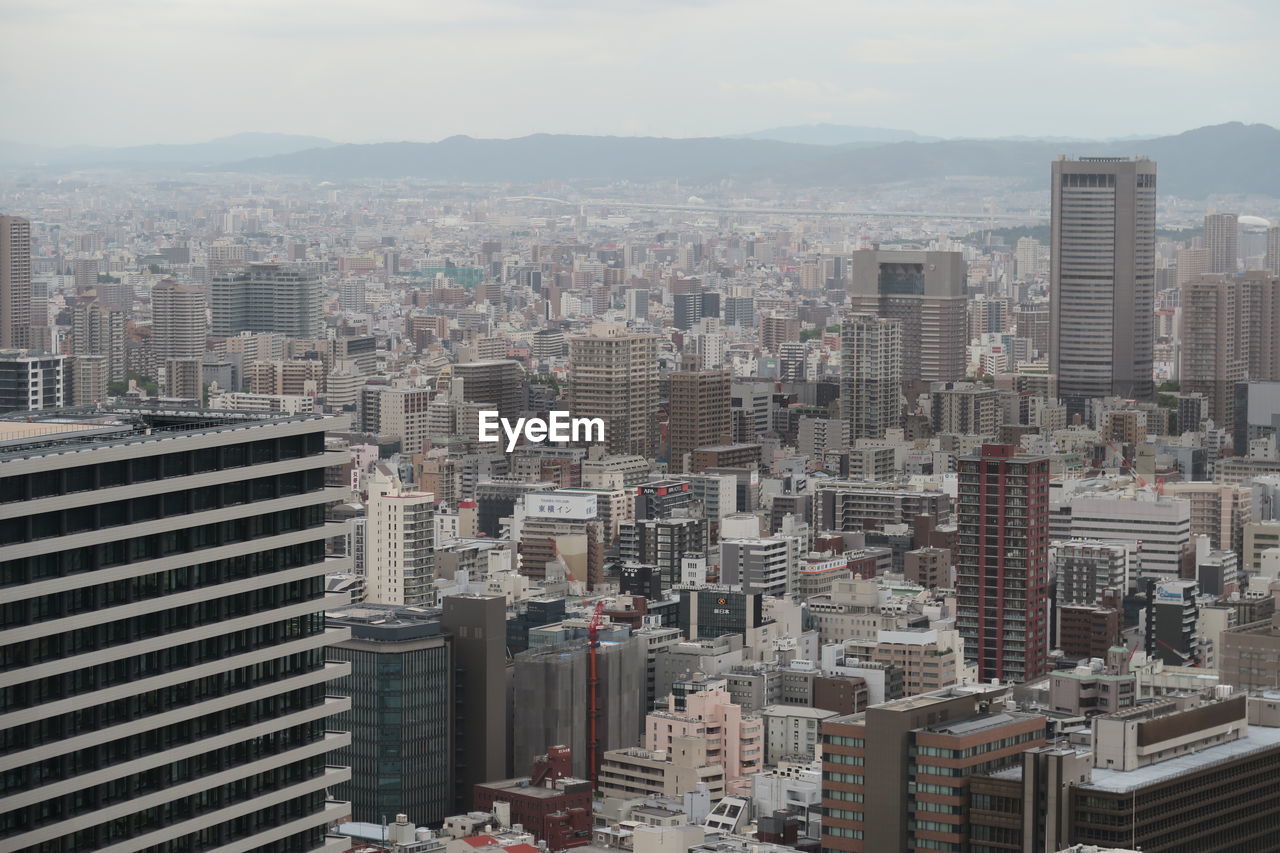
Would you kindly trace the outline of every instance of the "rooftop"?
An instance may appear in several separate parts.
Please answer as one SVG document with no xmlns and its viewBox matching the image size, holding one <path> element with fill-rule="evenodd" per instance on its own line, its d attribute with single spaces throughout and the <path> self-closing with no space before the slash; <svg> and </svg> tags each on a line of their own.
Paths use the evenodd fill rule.
<svg viewBox="0 0 1280 853">
<path fill-rule="evenodd" d="M 1092 772 L 1092 781 L 1080 787 L 1112 792 L 1125 793 L 1165 782 L 1180 776 L 1203 770 L 1212 765 L 1234 760 L 1246 755 L 1280 747 L 1280 727 L 1250 726 L 1248 736 L 1132 770 L 1126 771 L 1101 768 L 1095 768 Z"/>
</svg>

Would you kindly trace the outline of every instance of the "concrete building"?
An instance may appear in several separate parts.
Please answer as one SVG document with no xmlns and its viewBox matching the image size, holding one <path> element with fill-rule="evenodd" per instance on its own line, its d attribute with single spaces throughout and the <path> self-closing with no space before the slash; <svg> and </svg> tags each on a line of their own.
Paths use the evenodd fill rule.
<svg viewBox="0 0 1280 853">
<path fill-rule="evenodd" d="M 324 487 L 324 469 L 345 459 L 325 448 L 324 433 L 342 421 L 316 416 L 285 418 L 117 408 L 42 419 L 31 415 L 0 423 L 0 434 L 9 438 L 0 457 L 0 553 L 7 620 L 1 635 L 11 655 L 5 674 L 5 712 L 0 721 L 7 773 L 0 809 L 5 817 L 4 849 L 141 849 L 166 845 L 231 845 L 251 848 L 345 850 L 348 846 L 326 836 L 327 828 L 351 812 L 349 803 L 329 800 L 325 792 L 350 779 L 350 771 L 325 759 L 351 742 L 348 733 L 328 730 L 327 718 L 350 709 L 349 699 L 326 695 L 325 683 L 350 672 L 347 663 L 326 663 L 325 647 L 349 639 L 348 630 L 325 628 L 323 612 L 347 604 L 346 595 L 326 595 L 325 574 L 349 568 L 346 560 L 325 560 L 325 540 L 338 532 L 325 524 L 325 506 L 347 497 L 347 490 Z M 127 754 L 128 760 L 89 765 L 85 748 Z M 191 798 L 219 806 L 189 812 Z M 161 812 L 186 815 L 178 822 L 155 820 Z"/>
<path fill-rule="evenodd" d="M 951 498 L 943 491 L 905 488 L 891 482 L 876 483 L 836 480 L 821 480 L 814 485 L 814 527 L 817 532 L 843 532 L 881 529 L 887 525 L 906 524 L 923 515 L 933 516 L 941 524 L 949 524 L 952 518 Z"/>
<path fill-rule="evenodd" d="M 30 221 L 24 218 L 0 214 L 0 349 L 24 349 L 33 345 L 32 332 L 33 321 L 41 320 L 32 316 L 32 285 Z"/>
<path fill-rule="evenodd" d="M 764 764 L 774 768 L 788 759 L 809 761 L 816 758 L 820 742 L 819 727 L 822 721 L 837 716 L 837 712 L 818 708 L 790 705 L 769 705 L 759 710 L 759 716 L 763 722 L 764 734 Z"/>
<path fill-rule="evenodd" d="M 1201 662 L 1201 648 L 1197 628 L 1199 605 L 1197 598 L 1199 590 L 1196 581 L 1173 579 L 1157 581 L 1150 578 L 1147 582 L 1147 602 L 1144 614 L 1144 648 L 1149 658 L 1157 658 L 1169 666 L 1198 666 Z"/>
<path fill-rule="evenodd" d="M 517 417 L 522 407 L 522 391 L 521 384 L 525 373 L 519 362 L 505 359 L 494 359 L 483 361 L 458 363 L 451 366 L 451 376 L 462 381 L 462 401 L 479 405 L 482 409 L 497 410 L 501 417 L 511 419 Z"/>
<path fill-rule="evenodd" d="M 762 769 L 764 760 L 764 727 L 761 718 L 743 714 L 741 708 L 733 703 L 728 693 L 719 687 L 690 693 L 683 698 L 683 708 L 677 708 L 676 696 L 669 696 L 666 710 L 656 711 L 646 716 L 644 728 L 644 747 L 651 752 L 665 751 L 669 754 L 678 746 L 677 739 L 703 739 L 706 744 L 706 763 L 723 767 L 726 792 L 733 792 L 746 779 Z"/>
<path fill-rule="evenodd" d="M 533 760 L 531 776 L 500 780 L 492 780 L 475 787 L 475 808 L 479 811 L 492 813 L 504 803 L 509 825 L 522 827 L 549 850 L 564 850 L 590 845 L 593 807 L 591 781 L 573 776 L 571 749 L 562 745 L 555 745 Z M 466 840 L 469 849 L 482 849 L 477 845 Z M 506 852 L 522 845 L 499 847 Z"/>
<path fill-rule="evenodd" d="M 507 702 L 493 700 L 507 695 L 508 678 L 506 640 L 506 598 L 501 595 L 459 595 L 445 597 L 442 602 L 441 626 L 452 638 L 455 704 L 453 710 L 455 785 L 452 801 L 454 812 L 465 812 L 473 808 L 472 794 L 477 784 L 507 776 L 511 765 L 512 747 L 509 737 L 513 725 Z"/>
<path fill-rule="evenodd" d="M 66 358 L 63 363 L 63 400 L 74 406 L 95 406 L 105 403 L 109 393 L 108 361 L 106 356 L 98 355 L 85 355 Z"/>
<path fill-rule="evenodd" d="M 211 286 L 212 334 L 221 337 L 232 337 L 245 331 L 278 333 L 290 338 L 319 338 L 324 336 L 323 300 L 325 287 L 318 276 L 300 267 L 277 264 L 251 263 L 245 270 L 230 270 L 214 277 Z"/>
<path fill-rule="evenodd" d="M 966 323 L 966 290 L 967 268 L 960 252 L 884 250 L 856 250 L 850 257 L 849 295 L 851 310 L 900 321 L 902 337 L 902 382 L 921 387 L 936 381 L 956 381 L 964 378 L 965 351 L 968 341 Z"/>
<path fill-rule="evenodd" d="M 435 495 L 406 488 L 396 475 L 379 464 L 369 479 L 366 515 L 366 601 L 373 604 L 388 604 L 420 607 L 434 605 L 434 527 Z"/>
<path fill-rule="evenodd" d="M 728 372 L 715 370 L 673 372 L 669 375 L 668 418 L 669 471 L 680 474 L 688 469 L 686 457 L 697 448 L 730 443 L 732 437 L 729 400 L 730 380 Z"/>
<path fill-rule="evenodd" d="M 106 308 L 98 298 L 95 291 L 91 291 L 72 308 L 71 355 L 101 355 L 106 357 L 109 382 L 123 382 L 126 377 L 125 350 L 125 337 L 128 324 L 128 316 L 125 312 Z"/>
<path fill-rule="evenodd" d="M 153 287 L 151 293 L 152 315 L 152 346 L 159 361 L 173 358 L 202 358 L 205 352 L 209 326 L 207 312 L 206 292 L 204 288 L 180 283 L 173 279 L 166 279 Z"/>
<path fill-rule="evenodd" d="M 1180 498 L 1158 497 L 1146 492 L 1097 495 L 1086 492 L 1069 498 L 1069 538 L 1118 542 L 1131 547 L 1130 579 L 1147 577 L 1177 578 L 1190 548 L 1191 505 L 1189 501 Z"/>
<path fill-rule="evenodd" d="M 900 428 L 902 420 L 903 344 L 904 334 L 901 320 L 880 318 L 872 314 L 856 313 L 848 316 L 842 325 L 841 342 L 840 402 L 842 419 L 848 423 L 849 441 L 866 438 L 883 439 L 887 430 Z"/>
<path fill-rule="evenodd" d="M 776 536 L 764 538 L 720 539 L 721 583 L 740 586 L 744 591 L 776 596 L 790 595 L 795 588 L 799 570 L 802 542 L 798 538 L 789 536 Z"/>
<path fill-rule="evenodd" d="M 1088 540 L 1072 540 L 1055 544 L 1051 550 L 1051 576 L 1056 580 L 1055 599 L 1058 606 L 1075 605 L 1089 606 L 1101 603 L 1105 591 L 1112 590 L 1122 596 L 1129 588 L 1130 549 L 1126 544 Z"/>
<path fill-rule="evenodd" d="M 1218 668 L 1221 682 L 1246 692 L 1280 690 L 1280 614 L 1274 614 L 1270 619 L 1229 628 L 1221 633 L 1221 644 L 1218 654 Z"/>
<path fill-rule="evenodd" d="M 630 454 L 651 458 L 657 450 L 658 372 L 657 339 L 654 335 L 628 332 L 622 327 L 604 326 L 570 339 L 569 409 L 573 417 L 601 418 L 605 425 L 605 444 L 609 453 Z"/>
<path fill-rule="evenodd" d="M 1204 244 L 1208 257 L 1208 272 L 1212 274 L 1222 274 L 1235 275 L 1238 267 L 1238 234 L 1239 230 L 1238 215 L 1233 213 L 1210 213 L 1204 217 Z"/>
<path fill-rule="evenodd" d="M 1050 372 L 1058 376 L 1059 392 L 1071 413 L 1083 413 L 1088 399 L 1114 396 L 1147 400 L 1154 395 L 1152 372 L 1154 339 L 1156 164 L 1151 160 L 1110 157 L 1082 157 L 1073 161 L 1061 156 L 1051 167 Z"/>
<path fill-rule="evenodd" d="M 995 438 L 1002 421 L 1002 415 L 999 402 L 1000 391 L 980 383 L 944 383 L 933 383 L 930 388 L 931 410 L 930 416 L 932 429 L 935 434 L 977 435 Z"/>
<path fill-rule="evenodd" d="M 32 411 L 61 408 L 64 404 L 74 403 L 67 395 L 64 357 L 59 355 L 38 354 L 23 350 L 0 351 L 0 413 Z M 100 402 L 105 394 L 105 375 L 100 389 L 95 384 L 92 389 L 101 391 L 102 396 L 91 402 L 86 394 L 86 404 Z"/>
<path fill-rule="evenodd" d="M 981 451 L 959 459 L 959 527 L 956 550 L 957 625 L 964 640 L 966 661 L 977 664 L 978 680 L 998 679 L 1018 682 L 1036 679 L 1046 670 L 1049 647 L 1048 579 L 1049 458 L 1019 454 L 1009 445 L 983 445 Z"/>
<path fill-rule="evenodd" d="M 957 688 L 869 707 L 863 714 L 832 718 L 822 724 L 823 809 L 822 847 L 834 851 L 923 851 L 939 849 L 966 849 L 970 834 L 960 804 L 966 801 L 971 775 L 1020 762 L 1021 752 L 1044 743 L 1045 717 L 1006 710 L 1003 705 L 1004 689 Z"/>
<path fill-rule="evenodd" d="M 959 684 L 963 675 L 965 662 L 963 641 L 957 631 L 931 628 L 904 628 L 893 630 L 878 630 L 869 658 L 874 661 L 894 667 L 902 672 L 904 696 L 913 696 L 937 691 Z M 849 644 L 845 648 L 857 651 L 863 644 Z"/>
</svg>

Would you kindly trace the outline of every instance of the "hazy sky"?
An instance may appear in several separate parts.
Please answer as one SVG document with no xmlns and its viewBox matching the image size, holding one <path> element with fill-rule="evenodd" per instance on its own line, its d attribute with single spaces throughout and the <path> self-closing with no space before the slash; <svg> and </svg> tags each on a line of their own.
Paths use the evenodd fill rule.
<svg viewBox="0 0 1280 853">
<path fill-rule="evenodd" d="M 1171 132 L 1232 120 L 1280 125 L 1280 67 L 1275 60 L 1280 1 L 1188 3 L 1183 0 L 974 0 L 450 0 L 380 0 L 0 0 L 0 139 L 53 144 L 125 144 L 198 141 L 247 130 L 315 134 L 341 141 L 433 140 L 456 134 L 507 137 L 536 132 L 685 136 L 728 134 L 787 124 L 826 122 L 904 128 L 941 136 L 1045 135 L 1102 137 Z"/>
</svg>

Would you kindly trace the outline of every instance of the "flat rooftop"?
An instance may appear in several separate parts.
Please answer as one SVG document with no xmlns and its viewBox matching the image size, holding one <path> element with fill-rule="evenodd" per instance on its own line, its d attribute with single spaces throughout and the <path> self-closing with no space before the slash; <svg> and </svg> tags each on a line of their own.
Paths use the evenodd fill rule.
<svg viewBox="0 0 1280 853">
<path fill-rule="evenodd" d="M 1180 776 L 1203 770 L 1212 765 L 1234 760 L 1250 754 L 1280 746 L 1280 727 L 1255 726 L 1250 726 L 1248 736 L 1129 771 L 1095 768 L 1090 782 L 1079 787 L 1083 788 L 1124 793 L 1170 780 Z"/>
<path fill-rule="evenodd" d="M 318 414 L 292 415 L 247 412 L 131 406 L 94 408 L 75 408 L 11 413 L 0 417 L 0 460 L 47 456 L 118 444 L 158 441 L 190 435 L 293 422 L 335 420 L 333 416 Z"/>
</svg>

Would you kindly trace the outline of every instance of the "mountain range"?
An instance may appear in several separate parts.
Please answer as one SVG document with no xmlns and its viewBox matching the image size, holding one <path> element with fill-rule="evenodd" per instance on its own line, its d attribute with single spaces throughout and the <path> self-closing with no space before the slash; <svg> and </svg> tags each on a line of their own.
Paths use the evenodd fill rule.
<svg viewBox="0 0 1280 853">
<path fill-rule="evenodd" d="M 1001 177 L 1032 189 L 1044 187 L 1050 162 L 1057 156 L 1149 156 L 1158 163 L 1160 193 L 1198 199 L 1215 194 L 1253 194 L 1280 197 L 1280 130 L 1267 125 L 1232 122 L 1154 138 L 1101 141 L 1026 139 L 935 139 L 897 130 L 826 125 L 792 126 L 735 137 L 675 138 L 537 134 L 511 139 L 489 139 L 455 136 L 436 142 L 395 142 L 341 145 L 321 138 L 270 134 L 244 134 L 194 145 L 154 145 L 112 149 L 57 149 L 43 154 L 38 162 L 54 168 L 105 166 L 139 169 L 149 165 L 256 174 L 295 175 L 317 180 L 421 178 L 436 181 L 536 183 L 552 180 L 640 181 L 674 179 L 693 184 L 729 179 L 747 183 L 765 181 L 793 187 L 819 187 L 851 190 L 898 182 L 934 182 L 957 176 Z M 31 166 L 37 158 L 0 144 L 0 165 Z M 791 141 L 806 136 L 824 143 Z"/>
</svg>

